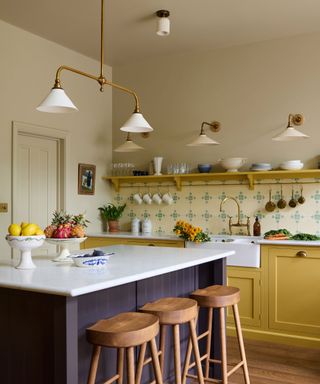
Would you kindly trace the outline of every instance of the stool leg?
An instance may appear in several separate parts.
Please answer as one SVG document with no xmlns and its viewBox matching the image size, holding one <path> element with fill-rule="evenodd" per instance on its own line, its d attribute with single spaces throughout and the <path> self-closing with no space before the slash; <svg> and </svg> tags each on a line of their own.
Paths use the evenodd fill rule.
<svg viewBox="0 0 320 384">
<path fill-rule="evenodd" d="M 205 378 L 209 378 L 210 360 L 211 349 L 212 333 L 213 312 L 213 308 L 208 308 L 208 333 L 206 347 L 206 353 L 207 357 L 205 363 Z"/>
<path fill-rule="evenodd" d="M 165 347 L 166 335 L 167 328 L 165 325 L 161 325 L 160 330 L 160 341 L 159 350 L 161 351 L 160 358 L 160 365 L 162 376 L 163 378 L 164 366 Z"/>
<path fill-rule="evenodd" d="M 198 381 L 200 384 L 204 384 L 203 374 L 202 369 L 201 363 L 199 350 L 198 341 L 195 328 L 195 319 L 192 319 L 189 323 L 190 335 L 195 359 L 196 367 L 197 367 Z"/>
<path fill-rule="evenodd" d="M 175 375 L 175 383 L 177 384 L 181 384 L 181 365 L 180 346 L 180 338 L 179 325 L 175 324 L 174 326 L 173 324 L 174 346 L 174 355 Z"/>
<path fill-rule="evenodd" d="M 136 377 L 135 381 L 136 383 L 140 383 L 143 369 L 143 366 L 145 354 L 147 343 L 143 343 L 140 348 L 139 356 L 136 373 Z"/>
<path fill-rule="evenodd" d="M 237 304 L 232 305 L 235 322 L 238 340 L 240 351 L 241 358 L 243 362 L 243 370 L 245 378 L 245 382 L 246 384 L 250 384 L 249 374 L 248 369 L 245 351 L 242 333 L 238 308 Z"/>
<path fill-rule="evenodd" d="M 160 370 L 159 358 L 156 343 L 155 338 L 154 338 L 150 340 L 151 354 L 152 358 L 152 362 L 154 371 L 155 379 L 157 384 L 162 384 L 163 382 L 161 368 Z"/>
<path fill-rule="evenodd" d="M 135 384 L 134 362 L 134 347 L 128 347 L 126 351 L 127 353 L 127 383 L 130 384 Z"/>
<path fill-rule="evenodd" d="M 117 372 L 119 376 L 118 380 L 118 384 L 122 384 L 123 382 L 123 376 L 124 358 L 124 348 L 118 348 L 117 353 Z"/>
<path fill-rule="evenodd" d="M 94 384 L 95 382 L 98 365 L 101 348 L 100 346 L 94 345 L 92 354 L 90 367 L 88 379 L 87 383 L 90 384 Z"/>
<path fill-rule="evenodd" d="M 223 384 L 227 384 L 228 382 L 227 369 L 227 361 L 226 344 L 226 340 L 225 319 L 225 309 L 226 308 L 222 307 L 219 309 L 220 315 L 220 327 L 221 347 L 221 362 L 222 378 L 222 382 Z"/>
</svg>

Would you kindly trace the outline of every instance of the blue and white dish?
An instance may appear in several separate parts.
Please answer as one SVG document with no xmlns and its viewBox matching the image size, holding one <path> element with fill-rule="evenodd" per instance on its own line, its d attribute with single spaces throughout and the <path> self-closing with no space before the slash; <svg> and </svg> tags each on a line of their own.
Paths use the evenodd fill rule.
<svg viewBox="0 0 320 384">
<path fill-rule="evenodd" d="M 107 254 L 101 250 L 94 250 L 92 254 L 83 252 L 80 254 L 71 255 L 72 258 L 77 267 L 88 267 L 90 268 L 103 267 L 107 264 L 110 256 L 114 254 L 115 253 L 107 253 Z"/>
</svg>

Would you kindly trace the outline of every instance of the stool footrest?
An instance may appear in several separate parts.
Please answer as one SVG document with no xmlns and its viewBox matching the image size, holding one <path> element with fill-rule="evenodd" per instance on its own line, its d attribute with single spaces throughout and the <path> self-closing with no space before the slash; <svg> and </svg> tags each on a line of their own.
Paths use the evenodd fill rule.
<svg viewBox="0 0 320 384">
<path fill-rule="evenodd" d="M 209 335 L 209 331 L 208 330 L 204 332 L 197 337 L 198 340 L 200 340 L 205 337 Z"/>
<path fill-rule="evenodd" d="M 193 368 L 196 364 L 197 363 L 193 362 L 190 364 L 188 369 L 189 369 Z M 207 355 L 206 354 L 200 357 L 200 361 L 204 361 L 202 360 L 206 359 Z"/>
<path fill-rule="evenodd" d="M 207 378 L 205 377 L 203 378 L 205 382 L 216 383 L 222 383 L 222 381 L 217 379 Z M 196 379 L 197 381 L 198 377 L 196 375 L 190 374 L 185 375 L 190 378 Z"/>
<path fill-rule="evenodd" d="M 240 362 L 227 372 L 227 376 L 229 377 L 230 376 L 237 370 L 244 365 L 244 362 L 242 361 Z"/>
<path fill-rule="evenodd" d="M 104 384 L 110 384 L 119 379 L 121 377 L 119 376 L 121 375 L 117 374 L 115 375 L 103 383 Z"/>
<path fill-rule="evenodd" d="M 143 365 L 144 366 L 150 363 L 151 361 L 152 363 L 152 358 L 151 356 L 149 357 L 148 358 L 144 360 Z M 158 354 L 158 358 L 162 353 L 163 352 L 159 350 L 157 354 Z"/>
</svg>

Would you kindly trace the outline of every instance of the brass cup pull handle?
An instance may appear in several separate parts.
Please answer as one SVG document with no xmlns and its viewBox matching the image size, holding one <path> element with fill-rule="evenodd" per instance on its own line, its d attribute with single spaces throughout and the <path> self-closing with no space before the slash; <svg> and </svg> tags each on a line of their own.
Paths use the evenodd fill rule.
<svg viewBox="0 0 320 384">
<path fill-rule="evenodd" d="M 300 251 L 296 253 L 296 256 L 301 257 L 307 257 L 307 252 L 305 251 Z"/>
</svg>

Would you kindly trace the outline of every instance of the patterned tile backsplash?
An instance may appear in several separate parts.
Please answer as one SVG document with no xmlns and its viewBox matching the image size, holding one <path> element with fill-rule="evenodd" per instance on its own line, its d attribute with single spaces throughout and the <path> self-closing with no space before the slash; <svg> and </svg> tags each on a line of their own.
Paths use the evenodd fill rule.
<svg viewBox="0 0 320 384">
<path fill-rule="evenodd" d="M 277 208 L 272 212 L 266 212 L 265 206 L 269 199 L 269 190 L 272 189 L 272 201 L 277 203 L 281 195 L 281 184 L 279 180 L 275 180 L 273 184 L 261 183 L 255 185 L 255 190 L 249 190 L 248 186 L 241 184 L 229 184 L 225 183 L 212 185 L 204 184 L 200 186 L 190 184 L 182 187 L 182 191 L 177 191 L 174 186 L 165 187 L 161 186 L 139 187 L 134 186 L 122 188 L 119 193 L 115 193 L 113 197 L 115 204 L 128 203 L 121 221 L 121 230 L 130 231 L 130 221 L 135 217 L 142 219 L 148 217 L 153 223 L 153 232 L 171 234 L 176 221 L 180 219 L 188 221 L 195 225 L 200 226 L 207 232 L 211 234 L 228 234 L 228 215 L 233 216 L 233 221 L 236 221 L 237 211 L 236 203 L 231 200 L 225 202 L 220 213 L 220 202 L 227 196 L 235 197 L 240 205 L 240 216 L 244 223 L 249 215 L 251 223 L 251 235 L 255 216 L 259 217 L 261 224 L 262 234 L 271 229 L 285 228 L 293 233 L 304 232 L 320 235 L 320 180 L 303 180 L 304 184 L 299 184 L 299 180 L 295 180 L 293 187 L 294 196 L 297 200 L 301 194 L 301 185 L 303 188 L 304 204 L 299 204 L 294 208 L 289 207 L 288 203 L 291 198 L 292 184 L 286 184 L 286 179 L 282 185 L 284 198 L 287 202 L 286 208 L 282 209 Z M 173 198 L 173 205 L 167 205 L 163 203 L 159 205 L 153 203 L 149 205 L 143 204 L 137 205 L 131 196 L 138 191 L 142 194 L 150 192 L 152 194 L 157 192 L 164 193 L 169 190 Z M 238 233 L 247 234 L 244 226 Z"/>
</svg>

